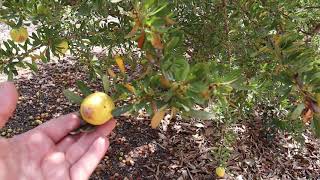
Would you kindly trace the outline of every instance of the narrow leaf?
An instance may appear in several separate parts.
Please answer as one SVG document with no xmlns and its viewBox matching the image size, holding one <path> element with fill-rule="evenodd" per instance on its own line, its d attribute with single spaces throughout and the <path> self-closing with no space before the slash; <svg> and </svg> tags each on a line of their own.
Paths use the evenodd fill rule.
<svg viewBox="0 0 320 180">
<path fill-rule="evenodd" d="M 161 108 L 159 111 L 155 112 L 155 113 L 151 120 L 151 127 L 154 129 L 158 127 L 161 121 L 164 117 L 165 116 L 165 112 L 166 112 L 164 108 Z"/>
<path fill-rule="evenodd" d="M 303 103 L 302 103 L 300 104 L 299 104 L 291 114 L 290 117 L 290 119 L 294 120 L 298 118 L 301 114 L 304 108 L 305 107 Z"/>
<path fill-rule="evenodd" d="M 81 81 L 77 81 L 76 84 L 77 86 L 80 90 L 83 95 L 87 96 L 93 93 L 91 91 L 89 88 L 85 83 Z"/>
<path fill-rule="evenodd" d="M 115 108 L 112 112 L 113 117 L 117 117 L 127 112 L 132 110 L 133 109 L 133 105 L 126 105 L 124 106 Z"/>
<path fill-rule="evenodd" d="M 312 124 L 312 126 L 314 130 L 316 136 L 319 137 L 320 137 L 320 119 L 319 114 L 316 114 L 313 119 Z"/>
<path fill-rule="evenodd" d="M 83 98 L 73 92 L 69 90 L 64 90 L 63 93 L 64 95 L 70 102 L 75 103 L 80 105 L 83 99 Z"/>
<path fill-rule="evenodd" d="M 102 80 L 104 91 L 105 92 L 107 93 L 109 91 L 110 83 L 108 78 L 107 75 L 103 75 L 102 78 Z"/>
<path fill-rule="evenodd" d="M 116 55 L 115 60 L 121 72 L 124 73 L 126 72 L 124 63 L 123 59 L 119 56 L 117 56 Z"/>
<path fill-rule="evenodd" d="M 215 113 L 209 112 L 198 110 L 191 110 L 188 112 L 188 116 L 189 114 L 190 116 L 198 119 L 205 120 L 213 119 L 215 117 L 214 114 Z"/>
</svg>

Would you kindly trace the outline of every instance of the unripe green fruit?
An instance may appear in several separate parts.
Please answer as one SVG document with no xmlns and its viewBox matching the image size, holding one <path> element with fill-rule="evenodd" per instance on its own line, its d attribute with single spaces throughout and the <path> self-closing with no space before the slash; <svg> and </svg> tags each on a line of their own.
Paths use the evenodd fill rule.
<svg viewBox="0 0 320 180">
<path fill-rule="evenodd" d="M 18 43 L 22 43 L 25 42 L 28 38 L 28 32 L 26 28 L 22 27 L 14 29 L 13 28 L 10 32 L 10 36 L 13 41 Z"/>
</svg>

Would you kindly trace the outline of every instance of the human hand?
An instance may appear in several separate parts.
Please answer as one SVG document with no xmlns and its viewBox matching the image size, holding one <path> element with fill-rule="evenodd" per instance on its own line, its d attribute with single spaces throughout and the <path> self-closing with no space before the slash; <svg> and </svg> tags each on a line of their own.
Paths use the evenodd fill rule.
<svg viewBox="0 0 320 180">
<path fill-rule="evenodd" d="M 106 152 L 109 146 L 109 142 L 107 137 L 115 127 L 115 120 L 109 120 L 106 124 L 99 126 L 94 132 L 80 134 L 72 136 L 67 134 L 80 126 L 80 118 L 75 114 L 69 114 L 49 121 L 25 133 L 9 139 L 0 138 L 0 179 L 20 179 L 24 180 L 30 179 L 34 180 L 47 179 L 57 179 L 62 180 L 66 179 L 77 180 L 83 180 L 88 179 Z M 0 98 L 5 100 L 0 101 L 0 125 L 4 125 L 14 110 L 16 105 L 18 94 L 12 83 L 0 84 Z"/>
</svg>

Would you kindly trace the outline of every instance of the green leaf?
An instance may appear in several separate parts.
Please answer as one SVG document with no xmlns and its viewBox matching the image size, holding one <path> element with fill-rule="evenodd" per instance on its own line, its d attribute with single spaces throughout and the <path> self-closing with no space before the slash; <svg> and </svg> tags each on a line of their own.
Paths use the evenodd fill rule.
<svg viewBox="0 0 320 180">
<path fill-rule="evenodd" d="M 13 72 L 11 71 L 8 72 L 8 78 L 7 76 L 8 81 L 13 81 Z"/>
<path fill-rule="evenodd" d="M 190 110 L 187 114 L 192 117 L 203 120 L 207 120 L 212 119 L 215 117 L 214 113 L 210 112 L 203 111 L 199 110 L 192 110 L 194 109 Z"/>
<path fill-rule="evenodd" d="M 145 0 L 144 3 L 144 9 L 146 9 L 146 10 L 150 8 L 155 2 L 155 0 Z"/>
<path fill-rule="evenodd" d="M 83 98 L 78 95 L 75 93 L 69 90 L 64 90 L 63 93 L 64 95 L 70 102 L 75 103 L 80 105 L 83 99 Z"/>
<path fill-rule="evenodd" d="M 115 108 L 112 112 L 112 115 L 115 117 L 121 116 L 123 114 L 127 112 L 132 110 L 134 106 L 132 105 L 123 105 L 125 106 Z"/>
<path fill-rule="evenodd" d="M 168 54 L 168 53 L 173 51 L 173 50 L 177 45 L 179 43 L 180 39 L 179 37 L 173 37 L 167 44 L 165 49 L 165 53 Z"/>
<path fill-rule="evenodd" d="M 109 91 L 110 83 L 107 75 L 103 75 L 102 77 L 102 81 L 105 94 L 106 93 Z"/>
<path fill-rule="evenodd" d="M 224 75 L 220 80 L 219 84 L 222 85 L 230 84 L 234 82 L 239 78 L 241 77 L 241 71 L 239 70 L 233 70 L 229 73 Z"/>
<path fill-rule="evenodd" d="M 123 1 L 121 0 L 110 0 L 111 3 L 117 3 Z"/>
<path fill-rule="evenodd" d="M 299 104 L 291 114 L 290 117 L 290 119 L 294 120 L 298 118 L 301 114 L 304 108 L 305 108 L 304 103 L 300 103 L 302 104 Z"/>
<path fill-rule="evenodd" d="M 165 8 L 166 8 L 169 3 L 165 2 L 167 3 L 164 3 L 161 7 L 154 11 L 148 14 L 150 16 L 152 16 L 156 14 Z"/>
<path fill-rule="evenodd" d="M 165 61 L 162 66 L 162 69 L 167 79 L 177 81 L 184 81 L 187 77 L 190 71 L 190 66 L 187 60 L 183 57 L 179 57 L 177 58 L 170 58 Z"/>
<path fill-rule="evenodd" d="M 311 126 L 313 127 L 315 134 L 319 139 L 320 135 L 320 118 L 318 114 L 316 114 L 313 118 Z"/>
<path fill-rule="evenodd" d="M 45 54 L 46 58 L 43 60 L 47 60 L 43 62 L 45 62 L 45 63 L 49 62 L 51 57 L 50 56 L 50 48 L 47 48 Z"/>
<path fill-rule="evenodd" d="M 25 62 L 25 63 L 32 71 L 37 72 L 38 72 L 38 68 L 36 63 L 31 63 Z"/>
<path fill-rule="evenodd" d="M 80 89 L 81 93 L 85 95 L 86 96 L 90 95 L 91 94 L 92 94 L 91 90 L 89 88 L 85 83 L 81 81 L 77 81 L 76 84 L 79 89 Z"/>
</svg>

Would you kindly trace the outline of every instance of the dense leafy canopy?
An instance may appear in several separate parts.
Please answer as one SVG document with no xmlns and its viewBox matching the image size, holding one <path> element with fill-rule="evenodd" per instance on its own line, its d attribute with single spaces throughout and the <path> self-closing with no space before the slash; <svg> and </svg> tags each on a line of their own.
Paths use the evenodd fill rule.
<svg viewBox="0 0 320 180">
<path fill-rule="evenodd" d="M 34 26 L 35 30 L 24 43 L 16 43 L 10 39 L 1 43 L 0 58 L 0 71 L 6 73 L 11 78 L 17 74 L 17 67 L 28 67 L 37 72 L 37 61 L 49 62 L 52 56 L 63 57 L 65 45 L 70 49 L 70 53 L 88 68 L 91 77 L 102 79 L 105 90 L 112 92 L 113 100 L 123 100 L 131 97 L 131 104 L 120 107 L 113 112 L 116 116 L 128 111 L 135 112 L 143 108 L 153 117 L 153 124 L 158 124 L 159 119 L 163 118 L 163 111 L 171 110 L 172 114 L 179 112 L 184 116 L 206 119 L 219 119 L 229 123 L 249 115 L 256 105 L 271 106 L 282 115 L 271 119 L 272 123 L 283 129 L 298 133 L 304 129 L 303 124 L 312 124 L 317 135 L 320 136 L 320 73 L 319 69 L 320 31 L 320 4 L 318 0 L 235 0 L 214 0 L 210 1 L 196 0 L 143 0 L 139 1 L 103 0 L 6 0 L 2 5 L 0 12 L 2 22 L 14 28 Z M 103 48 L 103 56 L 96 57 L 92 50 L 97 47 Z M 84 84 L 78 83 L 80 89 L 85 89 Z M 66 91 L 69 97 L 76 95 Z M 79 100 L 79 96 L 72 99 Z M 109 81 L 116 82 L 111 85 Z"/>
</svg>

